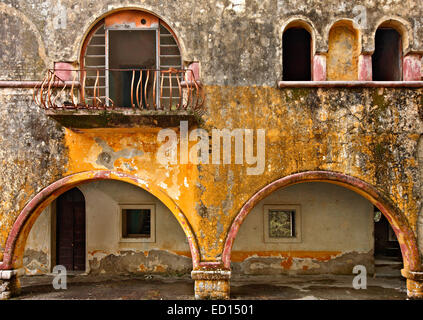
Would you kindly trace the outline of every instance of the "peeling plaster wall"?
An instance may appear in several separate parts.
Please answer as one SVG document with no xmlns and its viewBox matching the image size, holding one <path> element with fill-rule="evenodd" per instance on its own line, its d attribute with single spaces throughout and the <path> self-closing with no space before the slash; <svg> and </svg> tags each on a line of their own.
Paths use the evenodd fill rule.
<svg viewBox="0 0 423 320">
<path fill-rule="evenodd" d="M 87 272 L 96 273 L 169 273 L 178 274 L 189 273 L 192 268 L 189 247 L 184 232 L 170 211 L 156 198 L 144 190 L 128 184 L 116 181 L 102 181 L 82 185 L 78 188 L 83 192 L 86 202 L 86 216 Z M 154 204 L 156 217 L 156 241 L 152 243 L 146 242 L 121 242 L 121 237 L 119 204 Z M 38 274 L 48 272 L 51 259 L 50 249 L 50 216 L 49 211 L 45 210 L 38 219 L 31 231 L 27 242 L 24 261 L 28 274 Z M 55 234 L 51 241 L 55 241 Z"/>
<path fill-rule="evenodd" d="M 418 214 L 422 204 L 420 171 L 417 156 L 417 141 L 423 133 L 422 89 L 329 88 L 291 89 L 278 89 L 275 84 L 281 79 L 282 63 L 282 27 L 289 19 L 301 17 L 312 22 L 316 34 L 315 47 L 318 53 L 327 54 L 329 29 L 339 19 L 353 19 L 357 14 L 354 6 L 363 5 L 366 9 L 366 26 L 362 31 L 362 53 L 374 51 L 373 35 L 378 25 L 385 20 L 398 17 L 405 29 L 405 52 L 423 53 L 423 8 L 419 0 L 304 1 L 246 1 L 244 7 L 227 0 L 158 2 L 154 0 L 140 2 L 109 0 L 105 1 L 5 0 L 0 4 L 0 29 L 8 31 L 1 41 L 1 79 L 42 79 L 41 68 L 53 67 L 55 61 L 78 62 L 81 44 L 90 27 L 107 12 L 118 8 L 135 7 L 156 13 L 173 28 L 180 42 L 184 62 L 199 61 L 207 99 L 200 126 L 210 132 L 212 128 L 266 128 L 266 170 L 261 176 L 248 176 L 241 165 L 160 165 L 155 159 L 158 148 L 157 135 L 160 128 L 145 127 L 121 130 L 109 129 L 73 131 L 62 127 L 48 117 L 32 103 L 32 89 L 0 89 L 0 162 L 2 166 L 0 177 L 0 259 L 2 259 L 7 237 L 19 213 L 32 197 L 45 187 L 65 176 L 78 172 L 111 169 L 147 179 L 171 197 L 186 216 L 196 236 L 202 261 L 219 261 L 230 224 L 242 206 L 256 191 L 275 180 L 294 173 L 312 170 L 336 171 L 358 178 L 372 185 L 406 216 L 412 229 L 416 231 Z M 13 41 L 9 37 L 10 32 L 16 35 Z"/>
<path fill-rule="evenodd" d="M 27 202 L 31 199 L 46 186 L 63 177 L 67 160 L 66 155 L 66 148 L 64 144 L 64 129 L 53 120 L 44 115 L 43 111 L 32 103 L 32 98 L 29 91 L 24 89 L 0 89 L 0 161 L 1 165 L 0 184 L 0 205 L 2 212 L 0 216 L 0 256 L 3 256 L 3 252 L 8 233 L 15 219 Z"/>
<path fill-rule="evenodd" d="M 358 264 L 366 265 L 368 272 L 373 271 L 373 251 L 374 247 L 373 228 L 373 205 L 363 197 L 345 188 L 325 183 L 305 183 L 278 190 L 258 203 L 247 217 L 239 232 L 234 244 L 232 258 L 234 265 L 234 271 L 250 274 L 285 273 L 343 273 L 351 274 L 353 267 Z M 301 242 L 297 243 L 270 243 L 264 241 L 264 205 L 279 205 L 277 204 L 300 205 L 301 224 L 300 228 Z"/>
</svg>

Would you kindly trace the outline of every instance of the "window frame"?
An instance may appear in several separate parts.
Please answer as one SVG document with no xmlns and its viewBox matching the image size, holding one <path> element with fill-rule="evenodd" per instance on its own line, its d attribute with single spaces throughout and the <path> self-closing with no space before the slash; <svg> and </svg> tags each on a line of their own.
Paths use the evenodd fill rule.
<svg viewBox="0 0 423 320">
<path fill-rule="evenodd" d="M 263 225 L 264 231 L 263 229 L 264 241 L 266 243 L 298 243 L 302 242 L 302 231 L 301 206 L 298 204 L 264 204 L 263 207 Z M 294 219 L 295 233 L 295 237 L 273 238 L 269 236 L 270 231 L 269 228 L 269 210 L 284 210 L 295 211 Z"/>
<path fill-rule="evenodd" d="M 119 243 L 152 243 L 156 242 L 156 215 L 155 204 L 146 204 L 119 204 L 118 214 L 119 216 Z M 134 237 L 128 238 L 123 236 L 123 214 L 125 209 L 146 209 L 150 210 L 150 237 Z"/>
</svg>

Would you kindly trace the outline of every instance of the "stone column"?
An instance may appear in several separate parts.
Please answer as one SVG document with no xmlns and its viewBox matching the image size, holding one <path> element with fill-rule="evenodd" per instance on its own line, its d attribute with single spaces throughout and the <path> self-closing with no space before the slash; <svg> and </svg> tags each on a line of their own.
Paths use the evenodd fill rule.
<svg viewBox="0 0 423 320">
<path fill-rule="evenodd" d="M 195 299 L 230 299 L 230 280 L 231 272 L 230 270 L 216 269 L 203 269 L 201 270 L 193 270 L 191 273 L 192 279 L 196 280 L 195 281 Z"/>
<path fill-rule="evenodd" d="M 18 271 L 16 270 L 0 270 L 0 300 L 5 300 L 17 295 L 19 295 L 20 291 L 20 284 L 18 276 Z"/>
<path fill-rule="evenodd" d="M 407 286 L 407 295 L 409 299 L 422 299 L 423 301 L 423 272 L 411 271 L 403 269 L 401 271 L 402 275 L 406 278 Z"/>
</svg>

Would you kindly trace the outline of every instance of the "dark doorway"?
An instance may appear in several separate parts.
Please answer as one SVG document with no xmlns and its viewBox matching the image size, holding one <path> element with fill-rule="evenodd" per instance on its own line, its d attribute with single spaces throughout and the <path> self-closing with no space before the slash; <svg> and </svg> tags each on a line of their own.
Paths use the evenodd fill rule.
<svg viewBox="0 0 423 320">
<path fill-rule="evenodd" d="M 376 31 L 375 40 L 375 50 L 372 56 L 372 72 L 374 81 L 400 81 L 402 78 L 402 45 L 401 36 L 395 29 L 389 28 L 380 28 Z"/>
<path fill-rule="evenodd" d="M 290 28 L 284 32 L 283 37 L 283 80 L 288 81 L 306 81 L 311 80 L 311 37 L 308 31 L 302 28 Z"/>
<path fill-rule="evenodd" d="M 85 199 L 80 189 L 74 188 L 61 195 L 57 200 L 56 225 L 56 239 L 57 243 L 56 248 L 56 264 L 65 266 L 68 271 L 85 271 L 86 249 L 86 240 L 85 231 L 86 227 L 85 222 Z"/>
</svg>

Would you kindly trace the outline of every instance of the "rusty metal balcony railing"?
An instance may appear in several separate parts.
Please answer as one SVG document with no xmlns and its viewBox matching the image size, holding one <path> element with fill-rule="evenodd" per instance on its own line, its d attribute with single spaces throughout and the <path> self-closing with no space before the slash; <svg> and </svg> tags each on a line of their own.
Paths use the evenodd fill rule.
<svg viewBox="0 0 423 320">
<path fill-rule="evenodd" d="M 83 109 L 108 110 L 126 108 L 131 108 L 137 110 L 186 110 L 197 111 L 201 109 L 204 104 L 204 92 L 200 83 L 195 78 L 192 70 L 179 70 L 171 68 L 167 70 L 147 69 L 88 69 L 82 70 L 48 70 L 46 75 L 42 82 L 34 87 L 33 99 L 36 104 L 45 109 L 59 110 L 64 109 Z"/>
</svg>

